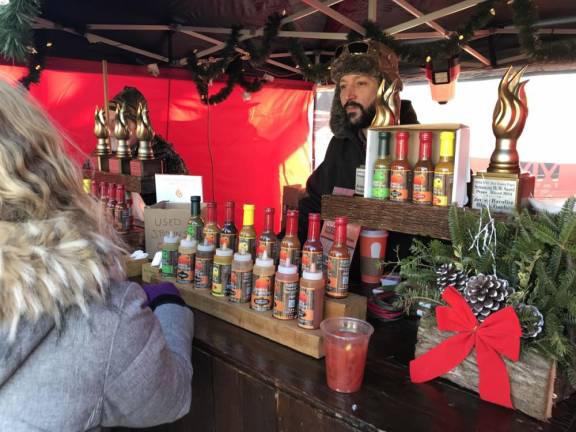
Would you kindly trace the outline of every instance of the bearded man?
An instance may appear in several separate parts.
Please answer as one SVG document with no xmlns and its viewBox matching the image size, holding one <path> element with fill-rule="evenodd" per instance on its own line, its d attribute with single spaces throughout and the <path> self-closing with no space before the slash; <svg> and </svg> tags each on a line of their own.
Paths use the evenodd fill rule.
<svg viewBox="0 0 576 432">
<path fill-rule="evenodd" d="M 398 80 L 400 89 L 402 88 L 398 67 L 398 59 L 395 53 L 383 44 L 375 41 L 363 41 L 346 44 L 338 50 L 331 67 L 331 79 L 336 84 L 331 110 L 330 127 L 334 135 L 329 144 L 324 160 L 308 178 L 306 186 L 307 196 L 299 201 L 299 236 L 302 242 L 307 238 L 308 213 L 321 211 L 321 195 L 332 194 L 334 187 L 355 189 L 356 168 L 364 164 L 366 156 L 366 131 L 375 115 L 377 91 L 383 78 L 390 82 Z M 417 116 L 409 101 L 401 100 L 400 124 L 418 124 Z"/>
</svg>

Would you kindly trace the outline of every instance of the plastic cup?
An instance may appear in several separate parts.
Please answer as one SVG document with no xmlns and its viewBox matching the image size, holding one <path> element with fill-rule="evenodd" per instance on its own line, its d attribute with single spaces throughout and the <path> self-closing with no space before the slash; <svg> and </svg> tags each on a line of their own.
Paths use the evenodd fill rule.
<svg viewBox="0 0 576 432">
<path fill-rule="evenodd" d="M 363 379 L 369 340 L 374 330 L 368 322 L 359 319 L 348 317 L 335 317 L 324 320 L 320 325 L 322 331 L 324 343 L 327 384 L 330 389 L 343 393 L 351 393 L 360 390 Z"/>
<path fill-rule="evenodd" d="M 360 269 L 362 282 L 370 284 L 378 284 L 382 275 L 382 269 L 381 262 L 385 255 L 388 236 L 388 232 L 384 230 L 379 230 L 363 229 L 360 234 Z"/>
</svg>

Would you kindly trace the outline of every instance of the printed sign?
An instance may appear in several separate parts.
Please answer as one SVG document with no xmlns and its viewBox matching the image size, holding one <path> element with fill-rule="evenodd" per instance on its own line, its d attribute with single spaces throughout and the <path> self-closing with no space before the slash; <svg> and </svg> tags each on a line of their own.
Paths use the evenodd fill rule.
<svg viewBox="0 0 576 432">
<path fill-rule="evenodd" d="M 490 210 L 506 212 L 512 212 L 517 206 L 518 191 L 519 183 L 517 179 L 493 178 L 480 175 L 476 175 L 473 179 L 472 208 L 478 209 L 486 207 L 490 208 Z"/>
</svg>

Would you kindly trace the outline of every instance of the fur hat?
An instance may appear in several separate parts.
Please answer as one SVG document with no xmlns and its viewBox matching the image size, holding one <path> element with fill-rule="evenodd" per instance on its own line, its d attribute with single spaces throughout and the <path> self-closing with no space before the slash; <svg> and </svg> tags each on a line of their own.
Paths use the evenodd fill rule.
<svg viewBox="0 0 576 432">
<path fill-rule="evenodd" d="M 125 104 L 125 117 L 135 122 L 137 118 L 137 112 L 138 106 L 141 102 L 144 105 L 148 104 L 144 96 L 137 88 L 133 87 L 125 86 L 122 91 L 115 95 L 110 101 L 108 105 L 110 110 L 115 110 L 117 105 L 121 104 Z"/>
<path fill-rule="evenodd" d="M 398 65 L 399 63 L 397 55 L 387 46 L 377 41 L 369 40 L 348 43 L 340 47 L 336 52 L 336 56 L 331 66 L 331 79 L 336 85 L 334 97 L 331 110 L 330 123 L 331 129 L 335 136 L 342 137 L 347 135 L 347 118 L 346 113 L 340 101 L 340 92 L 338 84 L 340 80 L 344 75 L 351 74 L 363 74 L 372 76 L 380 82 L 383 78 L 389 81 L 399 80 L 399 89 L 402 90 L 402 84 L 400 78 Z"/>
</svg>

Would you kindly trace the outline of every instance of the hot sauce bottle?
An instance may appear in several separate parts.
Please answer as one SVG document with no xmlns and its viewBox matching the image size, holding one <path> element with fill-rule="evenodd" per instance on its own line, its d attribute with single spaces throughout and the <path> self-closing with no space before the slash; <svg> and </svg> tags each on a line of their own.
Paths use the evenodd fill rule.
<svg viewBox="0 0 576 432">
<path fill-rule="evenodd" d="M 258 240 L 257 257 L 261 259 L 266 251 L 267 257 L 272 259 L 276 264 L 278 257 L 278 240 L 276 235 L 274 232 L 274 218 L 275 208 L 265 208 L 265 219 L 264 228 Z"/>
<path fill-rule="evenodd" d="M 237 249 L 237 244 L 238 232 L 237 228 L 234 223 L 235 204 L 234 201 L 227 201 L 225 204 L 225 213 L 224 224 L 221 230 L 220 237 L 220 248 L 224 249 L 228 248 L 234 251 L 238 250 Z"/>
<path fill-rule="evenodd" d="M 110 220 L 114 221 L 115 220 L 114 215 L 115 208 L 117 200 L 116 199 L 116 194 L 117 186 L 115 183 L 111 183 L 109 187 L 108 196 L 107 206 L 106 207 L 106 211 L 110 218 Z"/>
<path fill-rule="evenodd" d="M 256 233 L 254 227 L 254 214 L 255 206 L 252 204 L 244 204 L 243 209 L 243 226 L 239 234 L 238 251 L 240 253 L 250 253 L 253 261 L 256 256 Z"/>
<path fill-rule="evenodd" d="M 309 215 L 308 234 L 306 242 L 304 244 L 302 251 L 302 272 L 316 272 L 323 273 L 322 259 L 323 253 L 323 248 L 319 238 L 320 232 L 320 213 L 310 213 Z M 313 267 L 316 270 L 312 270 Z"/>
<path fill-rule="evenodd" d="M 107 207 L 109 195 L 109 183 L 105 182 L 101 182 L 100 185 L 100 205 L 102 209 L 106 214 L 107 211 Z"/>
<path fill-rule="evenodd" d="M 206 202 L 207 210 L 207 219 L 206 224 L 203 229 L 203 242 L 217 247 L 219 245 L 219 241 L 220 229 L 218 226 L 216 219 L 216 214 L 217 206 L 216 202 Z"/>
<path fill-rule="evenodd" d="M 451 203 L 454 168 L 454 144 L 455 134 L 451 131 L 445 131 L 440 133 L 440 158 L 434 170 L 433 191 L 433 205 L 438 206 L 447 206 Z"/>
<path fill-rule="evenodd" d="M 424 131 L 419 134 L 420 141 L 419 152 L 419 159 L 417 163 L 414 167 L 412 201 L 417 204 L 423 204 L 428 205 L 432 204 L 432 197 L 434 170 L 434 167 L 431 161 L 432 133 L 430 132 Z"/>
<path fill-rule="evenodd" d="M 192 239 L 196 240 L 198 244 L 201 244 L 203 240 L 203 234 L 204 222 L 201 216 L 200 211 L 200 196 L 191 196 L 191 215 L 188 221 L 187 229 L 187 233 Z"/>
<path fill-rule="evenodd" d="M 408 148 L 408 142 L 409 136 L 408 132 L 398 132 L 396 135 L 396 143 L 395 160 L 391 163 L 390 192 L 390 200 L 400 202 L 406 202 L 410 199 L 409 192 L 411 191 L 412 177 L 412 173 L 410 165 L 407 160 Z"/>
<path fill-rule="evenodd" d="M 285 265 L 293 264 L 298 268 L 300 264 L 300 253 L 301 245 L 297 235 L 298 227 L 298 210 L 288 210 L 286 218 L 286 234 L 281 243 L 279 260 L 280 264 Z"/>
<path fill-rule="evenodd" d="M 326 296 L 337 298 L 342 298 L 348 295 L 350 256 L 346 243 L 347 235 L 347 217 L 337 217 L 335 221 L 335 227 L 334 242 L 329 252 L 328 257 L 327 271 L 328 277 L 328 284 L 326 288 Z"/>
<path fill-rule="evenodd" d="M 125 190 L 123 185 L 118 185 L 116 192 L 116 202 L 114 212 L 114 226 L 116 230 L 120 233 L 124 233 L 128 232 L 130 228 L 129 221 L 129 213 L 128 208 L 125 202 Z"/>
<path fill-rule="evenodd" d="M 390 150 L 390 145 L 389 140 L 390 136 L 390 132 L 379 132 L 378 154 L 378 158 L 374 164 L 374 170 L 372 180 L 372 198 L 383 200 L 389 199 L 390 193 L 390 171 L 391 161 L 389 156 Z"/>
</svg>

